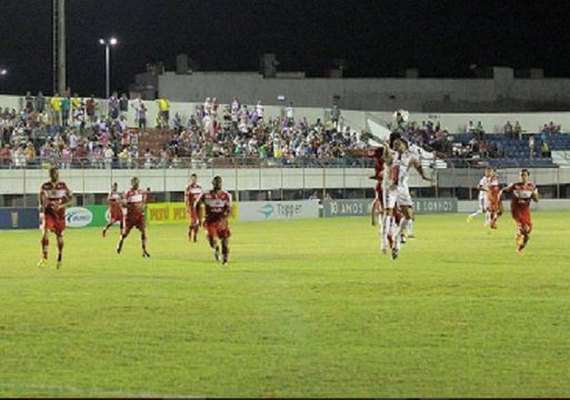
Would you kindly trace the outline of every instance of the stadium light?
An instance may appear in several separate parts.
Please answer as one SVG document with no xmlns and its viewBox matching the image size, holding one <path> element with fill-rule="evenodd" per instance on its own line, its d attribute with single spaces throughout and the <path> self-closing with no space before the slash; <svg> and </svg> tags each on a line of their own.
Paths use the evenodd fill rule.
<svg viewBox="0 0 570 400">
<path fill-rule="evenodd" d="M 106 77 L 106 98 L 110 98 L 110 46 L 114 46 L 118 44 L 117 38 L 113 37 L 107 40 L 100 38 L 99 41 L 100 44 L 105 46 L 105 57 Z"/>
<path fill-rule="evenodd" d="M 4 68 L 0 68 L 0 76 L 4 76 L 7 75 L 8 71 L 8 70 Z"/>
</svg>

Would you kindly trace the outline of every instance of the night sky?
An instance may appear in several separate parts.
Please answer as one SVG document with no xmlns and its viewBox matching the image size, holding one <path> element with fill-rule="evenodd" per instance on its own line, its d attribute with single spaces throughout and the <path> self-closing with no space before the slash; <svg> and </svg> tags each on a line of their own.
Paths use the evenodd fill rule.
<svg viewBox="0 0 570 400">
<path fill-rule="evenodd" d="M 346 77 L 372 77 L 395 76 L 405 67 L 419 67 L 421 77 L 473 77 L 470 65 L 490 66 L 500 65 L 518 68 L 543 67 L 547 77 L 570 76 L 570 1 L 456 0 L 110 0 L 66 0 L 68 84 L 82 95 L 103 96 L 105 87 L 104 49 L 97 40 L 115 35 L 121 43 L 112 52 L 112 88 L 126 91 L 136 73 L 145 71 L 145 63 L 163 61 L 167 70 L 174 70 L 176 53 L 186 53 L 203 70 L 258 71 L 259 55 L 265 52 L 276 52 L 280 71 L 304 70 L 310 76 L 322 76 L 326 70 L 335 66 L 334 59 L 346 60 Z M 27 90 L 52 94 L 52 33 L 51 0 L 0 0 L 0 67 L 9 69 L 9 75 L 0 78 L 0 93 L 23 94 Z"/>
</svg>

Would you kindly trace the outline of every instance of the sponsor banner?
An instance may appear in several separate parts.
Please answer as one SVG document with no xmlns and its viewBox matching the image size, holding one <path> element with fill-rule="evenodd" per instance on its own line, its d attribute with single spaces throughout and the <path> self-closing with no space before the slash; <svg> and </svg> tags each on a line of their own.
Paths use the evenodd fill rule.
<svg viewBox="0 0 570 400">
<path fill-rule="evenodd" d="M 66 210 L 66 226 L 70 228 L 99 227 L 105 226 L 107 222 L 106 215 L 108 206 L 103 205 L 92 205 L 94 206 L 76 207 L 68 207 Z"/>
<path fill-rule="evenodd" d="M 66 226 L 70 228 L 80 228 L 88 226 L 93 222 L 93 213 L 89 209 L 82 207 L 68 207 L 65 212 Z"/>
<path fill-rule="evenodd" d="M 164 224 L 189 223 L 186 204 L 183 202 L 174 202 L 172 203 L 152 203 L 148 205 L 147 214 L 147 221 L 151 224 Z M 231 219 L 236 219 L 238 215 L 239 209 L 237 203 L 232 203 L 232 207 L 233 207 Z"/>
<path fill-rule="evenodd" d="M 318 201 L 312 200 L 304 201 L 292 201 L 240 202 L 239 207 L 239 219 L 244 221 L 263 220 L 275 220 L 307 218 L 318 218 L 319 214 L 319 205 Z"/>
<path fill-rule="evenodd" d="M 370 215 L 370 211 L 372 203 L 372 199 L 355 199 L 353 200 L 340 200 L 324 201 L 322 216 L 325 217 L 348 216 L 355 216 Z M 457 198 L 416 198 L 414 201 L 414 211 L 419 214 L 440 213 L 456 213 L 458 210 Z"/>
<path fill-rule="evenodd" d="M 38 209 L 36 208 L 0 208 L 0 229 L 37 229 L 40 224 Z"/>
<path fill-rule="evenodd" d="M 370 215 L 372 200 L 364 199 L 355 199 L 353 200 L 341 200 L 323 201 L 323 209 L 322 216 L 325 217 L 350 216 Z"/>
<path fill-rule="evenodd" d="M 419 198 L 414 200 L 414 209 L 416 213 L 420 214 L 443 213 L 456 213 L 458 210 L 458 203 L 457 198 Z"/>
</svg>

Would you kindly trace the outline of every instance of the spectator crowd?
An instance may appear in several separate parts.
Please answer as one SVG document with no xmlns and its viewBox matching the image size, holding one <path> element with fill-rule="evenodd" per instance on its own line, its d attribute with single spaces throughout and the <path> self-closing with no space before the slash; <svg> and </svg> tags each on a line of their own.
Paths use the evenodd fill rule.
<svg viewBox="0 0 570 400">
<path fill-rule="evenodd" d="M 366 147 L 372 136 L 364 131 L 358 131 L 340 125 L 340 110 L 337 105 L 333 106 L 327 119 L 310 121 L 305 117 L 297 115 L 293 102 L 284 107 L 279 117 L 268 118 L 261 100 L 252 105 L 243 104 L 236 98 L 229 104 L 221 105 L 215 97 L 208 98 L 188 113 L 190 117 L 184 118 L 178 112 L 171 116 L 169 100 L 163 97 L 157 99 L 158 114 L 155 121 L 148 121 L 148 108 L 140 96 L 132 100 L 124 93 L 119 97 L 116 91 L 104 102 L 97 102 L 93 96 L 82 98 L 68 90 L 62 95 L 56 93 L 51 97 L 44 97 L 41 91 L 35 97 L 29 92 L 23 97 L 20 109 L 0 108 L 0 166 L 14 168 L 59 166 L 63 168 L 161 168 L 192 167 L 218 159 L 226 159 L 243 164 L 270 165 L 341 163 L 345 165 L 362 165 L 348 154 L 352 150 Z M 395 113 L 391 129 L 398 131 L 413 144 L 446 158 L 504 158 L 505 151 L 498 143 L 488 140 L 482 122 L 468 121 L 465 132 L 470 135 L 468 142 L 458 142 L 438 120 L 408 121 L 408 113 L 402 109 Z M 549 155 L 548 136 L 561 131 L 561 127 L 552 121 L 543 127 L 537 138 L 539 154 L 545 157 Z M 514 125 L 508 120 L 503 127 L 505 136 L 512 139 L 523 140 L 525 131 L 518 120 Z M 147 145 L 152 135 L 160 135 L 159 147 Z M 134 111 L 134 127 L 126 125 L 129 111 Z M 534 155 L 535 138 L 530 134 L 530 157 Z"/>
</svg>

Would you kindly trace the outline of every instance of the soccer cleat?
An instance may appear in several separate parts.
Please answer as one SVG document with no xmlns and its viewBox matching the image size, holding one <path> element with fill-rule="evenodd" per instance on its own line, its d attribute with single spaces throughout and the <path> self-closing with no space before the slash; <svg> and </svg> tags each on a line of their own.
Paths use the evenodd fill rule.
<svg viewBox="0 0 570 400">
<path fill-rule="evenodd" d="M 518 254 L 522 256 L 523 254 L 524 256 L 524 246 L 517 246 L 516 250 Z"/>
<path fill-rule="evenodd" d="M 225 260 L 221 263 L 223 264 L 221 265 L 223 269 L 229 268 L 228 267 L 228 262 L 229 261 Z"/>
<path fill-rule="evenodd" d="M 392 248 L 391 256 L 393 260 L 396 260 L 397 259 L 399 254 L 399 250 L 394 247 L 395 248 Z"/>
<path fill-rule="evenodd" d="M 37 266 L 40 267 L 45 266 L 47 264 L 47 260 L 46 258 L 42 258 L 37 262 Z"/>
<path fill-rule="evenodd" d="M 468 217 L 467 215 L 466 221 L 467 223 L 471 223 L 473 218 L 472 216 L 471 218 L 470 214 Z"/>
<path fill-rule="evenodd" d="M 122 243 L 120 242 L 117 246 L 116 250 L 117 254 L 120 254 L 122 249 Z"/>
<path fill-rule="evenodd" d="M 105 228 L 102 232 L 102 237 L 106 237 L 107 230 Z"/>
<path fill-rule="evenodd" d="M 56 269 L 59 270 L 62 268 L 62 262 L 63 261 L 59 260 L 56 265 Z"/>
<path fill-rule="evenodd" d="M 143 259 L 145 257 L 150 258 L 150 254 L 145 250 L 143 250 L 142 255 Z"/>
<path fill-rule="evenodd" d="M 415 239 L 416 237 L 417 236 L 413 233 L 409 233 L 411 234 L 408 234 L 408 239 Z"/>
<path fill-rule="evenodd" d="M 220 260 L 220 250 L 218 246 L 216 246 L 214 251 L 214 255 L 215 261 L 219 262 Z"/>
</svg>

